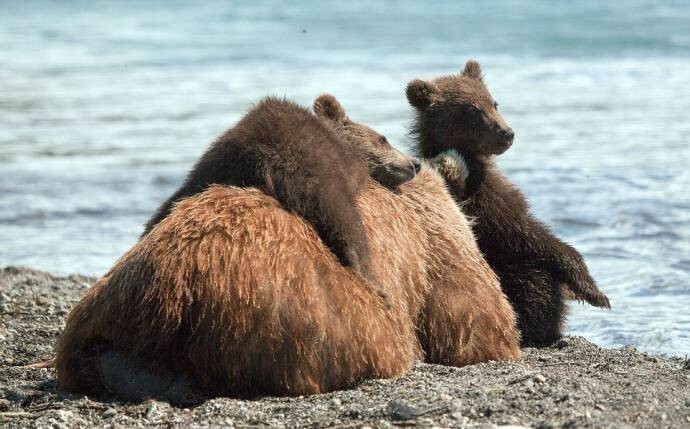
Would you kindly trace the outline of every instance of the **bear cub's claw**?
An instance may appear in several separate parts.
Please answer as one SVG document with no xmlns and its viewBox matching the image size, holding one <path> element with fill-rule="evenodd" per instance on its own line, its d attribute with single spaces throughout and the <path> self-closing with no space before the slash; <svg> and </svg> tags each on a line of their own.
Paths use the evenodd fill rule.
<svg viewBox="0 0 690 429">
<path fill-rule="evenodd" d="M 586 302 L 593 306 L 600 308 L 611 309 L 610 299 L 602 292 L 598 288 L 595 282 L 592 280 L 583 285 L 577 284 L 566 284 L 567 293 L 563 296 L 567 299 L 572 300 L 577 300 L 579 304 Z"/>
</svg>

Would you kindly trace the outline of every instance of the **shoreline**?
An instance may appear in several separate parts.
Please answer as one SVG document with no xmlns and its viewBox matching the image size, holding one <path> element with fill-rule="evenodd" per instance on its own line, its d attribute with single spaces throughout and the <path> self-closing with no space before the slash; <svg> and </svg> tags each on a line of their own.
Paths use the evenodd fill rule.
<svg viewBox="0 0 690 429">
<path fill-rule="evenodd" d="M 459 368 L 419 363 L 411 372 L 397 379 L 369 380 L 350 390 L 296 398 L 265 397 L 256 400 L 212 399 L 192 408 L 176 408 L 153 399 L 140 404 L 123 403 L 117 400 L 66 394 L 56 389 L 53 368 L 23 367 L 51 358 L 53 345 L 61 330 L 68 311 L 96 278 L 77 275 L 61 277 L 26 268 L 8 267 L 0 270 L 0 427 L 34 427 L 177 426 L 266 427 L 396 427 L 400 426 L 445 427 L 494 427 L 506 426 L 550 428 L 567 427 L 657 427 L 681 428 L 690 426 L 690 363 L 683 358 L 656 356 L 641 352 L 630 346 L 617 349 L 601 348 L 581 337 L 565 337 L 549 347 L 523 349 L 523 357 L 515 362 L 491 362 Z"/>
</svg>

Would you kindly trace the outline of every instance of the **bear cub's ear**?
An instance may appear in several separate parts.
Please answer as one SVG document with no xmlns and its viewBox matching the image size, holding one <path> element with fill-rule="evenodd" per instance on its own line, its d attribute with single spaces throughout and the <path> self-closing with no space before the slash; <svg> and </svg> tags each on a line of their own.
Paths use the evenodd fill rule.
<svg viewBox="0 0 690 429">
<path fill-rule="evenodd" d="M 409 83 L 406 89 L 406 95 L 409 103 L 416 108 L 422 110 L 432 105 L 436 98 L 439 91 L 438 87 L 434 83 L 422 81 L 423 80 L 416 79 Z"/>
<path fill-rule="evenodd" d="M 343 122 L 348 118 L 341 104 L 333 95 L 327 94 L 322 94 L 314 101 L 313 108 L 314 111 L 317 116 L 323 119 L 327 119 L 340 122 Z"/>
<path fill-rule="evenodd" d="M 462 70 L 462 75 L 471 78 L 475 79 L 482 80 L 482 72 L 480 64 L 475 60 L 471 59 L 467 61 L 467 62 L 463 71 Z"/>
</svg>

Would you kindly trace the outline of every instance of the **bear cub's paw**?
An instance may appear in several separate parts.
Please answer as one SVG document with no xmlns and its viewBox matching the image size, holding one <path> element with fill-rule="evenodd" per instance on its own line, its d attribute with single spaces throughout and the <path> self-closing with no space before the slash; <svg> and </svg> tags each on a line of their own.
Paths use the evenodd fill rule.
<svg viewBox="0 0 690 429">
<path fill-rule="evenodd" d="M 586 302 L 595 307 L 611 310 L 611 306 L 609 298 L 602 292 L 598 288 L 593 279 L 587 279 L 586 281 L 577 283 L 575 284 L 567 283 L 567 287 L 570 289 L 572 296 L 565 295 L 572 300 L 571 296 L 575 298 L 580 303 Z"/>
<path fill-rule="evenodd" d="M 469 176 L 469 169 L 463 157 L 456 150 L 449 150 L 444 152 L 443 152 L 430 160 L 432 165 L 443 177 L 450 186 L 454 188 L 457 196 L 463 198 L 465 197 L 465 183 Z"/>
<path fill-rule="evenodd" d="M 431 159 L 431 163 L 436 169 L 447 181 L 460 182 L 464 183 L 467 179 L 469 175 L 469 169 L 463 157 L 456 150 L 448 150 Z"/>
</svg>

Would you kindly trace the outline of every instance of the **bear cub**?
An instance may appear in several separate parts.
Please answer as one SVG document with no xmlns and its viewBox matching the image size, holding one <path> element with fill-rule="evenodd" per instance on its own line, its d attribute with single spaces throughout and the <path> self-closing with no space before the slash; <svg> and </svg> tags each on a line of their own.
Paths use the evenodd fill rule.
<svg viewBox="0 0 690 429">
<path fill-rule="evenodd" d="M 370 169 L 356 147 L 340 139 L 330 128 L 329 124 L 297 104 L 290 101 L 268 96 L 262 100 L 233 127 L 216 140 L 192 168 L 181 187 L 160 207 L 146 225 L 144 235 L 169 214 L 174 204 L 182 199 L 199 193 L 213 184 L 231 185 L 242 187 L 255 187 L 279 201 L 285 209 L 295 212 L 312 224 L 323 241 L 345 266 L 351 266 L 371 282 L 369 263 L 369 246 L 361 220 L 354 209 L 356 197 L 369 175 L 385 186 L 395 187 L 413 178 L 420 167 L 420 163 L 395 151 L 388 151 L 386 159 L 374 160 L 378 163 Z M 314 102 L 315 113 L 336 115 L 341 112 L 324 112 L 338 103 L 331 103 L 333 96 L 323 95 Z M 386 138 L 377 134 L 369 137 L 376 140 L 377 144 L 387 144 Z"/>
<path fill-rule="evenodd" d="M 498 106 L 485 85 L 479 63 L 470 59 L 460 75 L 443 76 L 432 81 L 415 80 L 409 83 L 406 93 L 409 102 L 417 111 L 412 131 L 416 138 L 416 150 L 423 158 L 432 159 L 466 214 L 475 218 L 473 228 L 480 248 L 489 263 L 500 279 L 501 285 L 518 315 L 518 322 L 524 343 L 544 343 L 553 341 L 561 336 L 566 310 L 564 299 L 573 297 L 598 307 L 610 308 L 609 300 L 598 288 L 580 254 L 574 248 L 558 239 L 546 226 L 531 215 L 526 197 L 501 174 L 493 159 L 505 151 L 512 145 L 514 132 L 497 111 Z"/>
</svg>

